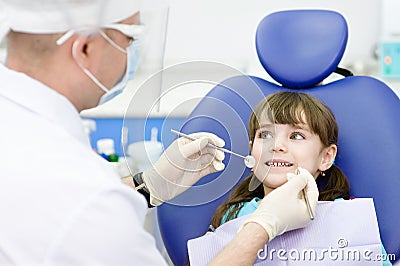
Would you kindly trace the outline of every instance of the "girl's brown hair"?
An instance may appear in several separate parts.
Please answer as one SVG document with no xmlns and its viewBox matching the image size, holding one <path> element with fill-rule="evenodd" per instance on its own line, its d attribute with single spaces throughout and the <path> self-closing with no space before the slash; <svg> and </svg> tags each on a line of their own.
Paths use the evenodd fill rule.
<svg viewBox="0 0 400 266">
<path fill-rule="evenodd" d="M 305 93 L 287 91 L 275 93 L 267 97 L 257 105 L 250 117 L 248 125 L 248 132 L 250 141 L 254 141 L 256 132 L 260 127 L 258 120 L 262 115 L 268 115 L 269 120 L 277 124 L 286 124 L 293 125 L 307 123 L 314 134 L 318 135 L 324 147 L 327 147 L 333 144 L 337 145 L 338 139 L 338 126 L 335 117 L 329 108 L 319 100 Z M 228 212 L 226 219 L 227 221 L 236 218 L 241 208 L 245 202 L 251 201 L 255 197 L 264 198 L 264 189 L 262 185 L 253 191 L 249 191 L 249 183 L 254 174 L 252 173 L 235 188 L 225 202 L 218 207 L 212 219 L 211 224 L 214 228 L 219 226 L 225 214 Z M 325 172 L 325 176 L 319 175 L 317 179 L 319 186 L 319 200 L 326 201 L 331 201 L 337 198 L 349 199 L 350 187 L 347 179 L 343 172 L 334 164 L 330 169 Z M 302 121 L 304 117 L 307 121 Z"/>
</svg>

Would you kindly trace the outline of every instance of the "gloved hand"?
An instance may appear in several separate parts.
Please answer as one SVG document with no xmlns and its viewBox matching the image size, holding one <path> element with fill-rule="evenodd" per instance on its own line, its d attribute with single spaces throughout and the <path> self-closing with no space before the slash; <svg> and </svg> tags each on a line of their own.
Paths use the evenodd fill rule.
<svg viewBox="0 0 400 266">
<path fill-rule="evenodd" d="M 269 236 L 269 241 L 278 236 L 288 231 L 304 227 L 310 222 L 310 218 L 305 201 L 302 195 L 301 191 L 304 187 L 312 210 L 314 214 L 319 192 L 314 177 L 305 169 L 298 167 L 299 171 L 298 175 L 290 173 L 287 174 L 288 182 L 269 193 L 261 202 L 257 209 L 248 220 L 246 220 L 243 226 L 248 223 L 253 222 L 257 223 L 265 229 Z"/>
<path fill-rule="evenodd" d="M 224 152 L 207 146 L 208 142 L 216 145 L 222 148 L 225 144 L 224 140 L 211 133 L 205 133 L 201 132 L 188 135 L 196 140 L 193 141 L 189 139 L 181 137 L 174 141 L 166 150 L 155 164 L 153 168 L 148 170 L 144 171 L 142 176 L 146 187 L 150 193 L 150 202 L 153 206 L 157 206 L 166 201 L 173 198 L 186 190 L 204 176 L 214 172 L 223 170 L 225 166 L 222 162 L 224 158 Z"/>
</svg>

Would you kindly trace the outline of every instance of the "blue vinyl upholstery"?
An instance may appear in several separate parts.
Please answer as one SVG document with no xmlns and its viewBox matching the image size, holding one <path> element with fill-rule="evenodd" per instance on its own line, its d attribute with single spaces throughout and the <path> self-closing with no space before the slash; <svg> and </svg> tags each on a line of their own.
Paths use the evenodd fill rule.
<svg viewBox="0 0 400 266">
<path fill-rule="evenodd" d="M 257 77 L 243 75 L 230 78 L 213 88 L 194 110 L 180 130 L 185 133 L 209 131 L 223 138 L 226 142 L 226 148 L 245 155 L 249 153 L 249 145 L 247 133 L 247 123 L 253 107 L 266 95 L 283 90 L 301 90 L 311 94 L 325 102 L 332 110 L 339 124 L 339 133 L 338 154 L 335 162 L 348 176 L 351 186 L 351 195 L 357 197 L 373 197 L 380 229 L 381 238 L 388 254 L 393 253 L 397 259 L 400 255 L 400 205 L 400 177 L 397 170 L 400 158 L 400 101 L 396 94 L 386 85 L 377 79 L 366 76 L 351 76 L 320 86 L 316 86 L 333 72 L 338 66 L 344 52 L 347 41 L 347 22 L 338 12 L 323 10 L 298 10 L 276 12 L 265 17 L 259 25 L 256 36 L 256 45 L 260 61 L 266 70 L 281 86 Z M 225 161 L 226 168 L 223 172 L 211 174 L 202 179 L 192 188 L 172 201 L 157 208 L 161 234 L 170 257 L 175 265 L 186 265 L 188 261 L 186 244 L 188 240 L 202 235 L 206 232 L 215 209 L 227 196 L 229 192 L 238 182 L 249 174 L 240 158 L 232 157 L 227 154 Z"/>
</svg>

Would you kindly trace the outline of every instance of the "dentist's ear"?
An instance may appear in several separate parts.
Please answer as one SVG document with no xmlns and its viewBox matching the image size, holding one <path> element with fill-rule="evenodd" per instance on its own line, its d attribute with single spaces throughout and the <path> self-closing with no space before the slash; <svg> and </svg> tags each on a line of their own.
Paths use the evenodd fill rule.
<svg viewBox="0 0 400 266">
<path fill-rule="evenodd" d="M 77 50 L 79 45 L 79 41 L 77 40 L 75 41 L 74 42 L 72 46 L 72 55 L 75 60 L 77 59 Z"/>
<path fill-rule="evenodd" d="M 79 39 L 78 39 L 74 41 L 71 50 L 72 48 L 72 56 L 76 63 L 81 67 L 85 67 L 84 60 L 82 56 L 82 50 L 84 50 L 82 43 Z"/>
<path fill-rule="evenodd" d="M 77 64 L 83 67 L 87 68 L 89 63 L 88 62 L 89 57 L 88 54 L 88 37 L 86 36 L 79 36 L 79 37 L 75 39 L 72 45 L 71 50 L 72 55 L 73 59 L 77 62 Z"/>
</svg>

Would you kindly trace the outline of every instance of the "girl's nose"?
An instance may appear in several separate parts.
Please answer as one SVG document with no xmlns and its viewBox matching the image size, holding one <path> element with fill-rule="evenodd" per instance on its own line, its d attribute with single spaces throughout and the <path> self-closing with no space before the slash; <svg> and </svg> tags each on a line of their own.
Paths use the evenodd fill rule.
<svg viewBox="0 0 400 266">
<path fill-rule="evenodd" d="M 272 150 L 274 151 L 272 152 L 285 152 L 287 151 L 287 147 L 282 142 L 278 140 L 276 140 L 275 145 L 274 145 Z"/>
</svg>

